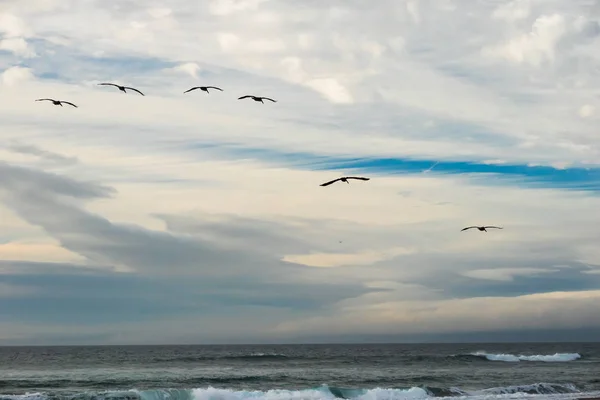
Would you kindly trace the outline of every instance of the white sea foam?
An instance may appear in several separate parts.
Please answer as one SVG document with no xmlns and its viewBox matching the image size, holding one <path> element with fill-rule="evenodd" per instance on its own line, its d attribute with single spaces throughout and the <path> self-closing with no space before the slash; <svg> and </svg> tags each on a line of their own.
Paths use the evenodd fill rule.
<svg viewBox="0 0 600 400">
<path fill-rule="evenodd" d="M 371 389 L 350 389 L 330 388 L 326 385 L 318 388 L 299 390 L 291 390 L 277 389 L 262 391 L 235 390 L 210 387 L 193 389 L 165 389 L 95 392 L 87 392 L 75 397 L 84 400 L 211 400 L 338 400 L 342 399 L 355 400 L 505 400 L 573 400 L 600 397 L 600 392 L 579 392 L 575 386 L 543 383 L 529 385 L 501 387 L 467 392 L 461 390 L 451 397 L 435 397 L 424 388 L 416 387 L 404 389 L 375 388 Z M 28 393 L 24 395 L 0 395 L 0 400 L 49 400 L 55 396 L 48 396 L 44 393 Z"/>
<path fill-rule="evenodd" d="M 567 362 L 574 361 L 581 358 L 580 353 L 556 353 L 553 355 L 524 355 L 502 354 L 487 353 L 482 351 L 470 354 L 472 355 L 485 358 L 491 361 L 517 362 L 521 361 L 542 362 Z"/>
<path fill-rule="evenodd" d="M 424 400 L 428 399 L 467 400 L 509 400 L 513 399 L 542 400 L 572 400 L 598 396 L 600 393 L 553 393 L 538 394 L 526 393 L 516 390 L 517 387 L 498 388 L 487 391 L 474 392 L 462 396 L 442 397 L 433 397 L 422 388 L 414 387 L 409 389 L 392 389 L 378 388 L 363 390 L 356 390 L 354 395 L 345 397 L 351 400 Z M 236 391 L 225 389 L 210 388 L 192 390 L 192 400 L 339 400 L 327 388 L 311 389 L 294 391 L 286 390 L 252 391 Z M 523 389 L 531 389 L 524 386 Z"/>
</svg>

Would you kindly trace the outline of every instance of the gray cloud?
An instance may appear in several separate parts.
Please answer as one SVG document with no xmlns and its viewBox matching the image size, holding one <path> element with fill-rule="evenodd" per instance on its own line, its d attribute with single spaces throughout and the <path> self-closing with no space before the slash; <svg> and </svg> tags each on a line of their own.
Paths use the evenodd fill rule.
<svg viewBox="0 0 600 400">
<path fill-rule="evenodd" d="M 0 315 L 4 321 L 28 323 L 78 323 L 95 324 L 150 320 L 161 317 L 217 315 L 223 307 L 248 306 L 287 309 L 295 312 L 326 307 L 344 299 L 382 290 L 365 288 L 361 283 L 328 282 L 324 272 L 316 271 L 306 274 L 306 268 L 279 261 L 275 254 L 263 250 L 276 235 L 277 225 L 264 223 L 256 228 L 247 219 L 232 219 L 194 225 L 194 236 L 147 230 L 139 227 L 117 224 L 86 211 L 63 196 L 84 199 L 103 198 L 114 192 L 110 188 L 33 170 L 3 165 L 0 183 L 5 204 L 30 223 L 41 227 L 65 248 L 86 258 L 90 265 L 67 265 L 25 262 L 0 262 L 0 269 L 10 271 L 0 276 L 0 283 L 30 288 L 34 293 L 26 297 L 16 296 L 5 300 L 0 307 Z M 132 272 L 113 272 L 115 266 L 128 267 Z M 176 217 L 164 217 L 172 227 Z M 243 241 L 243 237 L 250 234 L 253 240 Z"/>
<path fill-rule="evenodd" d="M 4 190 L 4 195 L 13 199 L 17 204 L 21 198 L 26 198 L 30 197 L 32 201 L 47 194 L 53 196 L 66 196 L 79 199 L 108 198 L 115 193 L 115 189 L 89 182 L 79 182 L 51 173 L 42 173 L 35 170 L 26 168 L 13 166 L 6 163 L 0 162 L 0 185 Z"/>
<path fill-rule="evenodd" d="M 75 157 L 70 157 L 42 149 L 36 146 L 29 144 L 25 144 L 14 143 L 7 145 L 7 149 L 17 153 L 36 156 L 45 161 L 61 164 L 69 165 L 78 163 L 80 161 Z"/>
</svg>

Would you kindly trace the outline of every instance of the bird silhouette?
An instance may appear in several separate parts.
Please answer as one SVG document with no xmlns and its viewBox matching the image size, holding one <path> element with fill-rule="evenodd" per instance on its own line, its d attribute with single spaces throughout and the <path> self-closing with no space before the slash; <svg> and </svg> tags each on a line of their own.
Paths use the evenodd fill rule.
<svg viewBox="0 0 600 400">
<path fill-rule="evenodd" d="M 222 89 L 214 86 L 196 86 L 198 87 L 193 87 L 182 93 L 187 93 L 197 89 L 199 89 L 207 93 L 209 93 L 209 90 L 207 89 L 215 89 L 220 91 L 224 91 Z"/>
<path fill-rule="evenodd" d="M 238 100 L 244 99 L 247 98 L 251 98 L 255 101 L 260 102 L 264 104 L 263 100 L 269 100 L 273 102 L 276 102 L 276 100 L 266 97 L 257 96 L 249 95 L 244 95 L 246 96 L 239 97 Z"/>
<path fill-rule="evenodd" d="M 111 83 L 99 83 L 98 85 L 108 86 L 112 86 L 116 87 L 121 91 L 125 93 L 127 93 L 126 90 L 127 89 L 135 91 L 144 96 L 144 94 L 140 91 L 139 90 L 132 87 L 124 86 L 119 85 Z"/>
<path fill-rule="evenodd" d="M 464 228 L 460 231 L 463 231 L 474 228 L 478 229 L 480 231 L 487 232 L 487 229 L 492 229 L 490 228 L 499 229 L 503 229 L 502 227 L 492 226 L 471 226 L 469 227 Z"/>
<path fill-rule="evenodd" d="M 57 100 L 48 98 L 43 98 L 45 99 L 37 99 L 34 101 L 51 101 L 54 105 L 58 105 L 62 107 L 63 103 L 68 104 L 76 108 L 78 108 L 78 106 L 70 102 L 66 101 Z"/>
<path fill-rule="evenodd" d="M 351 179 L 366 181 L 370 180 L 370 178 L 362 177 L 354 177 L 348 176 L 350 177 L 344 177 L 338 178 L 328 182 L 322 184 L 319 186 L 327 186 L 332 184 L 338 181 L 345 182 L 349 184 L 348 180 Z"/>
</svg>

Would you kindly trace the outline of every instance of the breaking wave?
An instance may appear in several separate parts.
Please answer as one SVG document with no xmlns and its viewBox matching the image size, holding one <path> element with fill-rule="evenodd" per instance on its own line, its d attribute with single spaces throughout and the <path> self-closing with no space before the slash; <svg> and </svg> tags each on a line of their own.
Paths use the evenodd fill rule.
<svg viewBox="0 0 600 400">
<path fill-rule="evenodd" d="M 430 387 L 354 389 L 336 387 L 325 385 L 315 388 L 300 390 L 275 389 L 264 391 L 235 390 L 211 387 L 192 389 L 166 389 L 117 391 L 70 393 L 28 393 L 20 395 L 0 395 L 0 400 L 335 400 L 339 399 L 358 400 L 425 400 L 433 398 L 452 397 L 458 397 L 462 399 L 483 400 L 513 399 L 517 398 L 569 400 L 588 398 L 600 395 L 600 392 L 582 392 L 573 384 L 537 383 L 535 384 L 493 388 L 476 391 L 467 391 L 456 388 L 436 388 Z"/>
<path fill-rule="evenodd" d="M 469 356 L 473 356 L 491 361 L 518 362 L 522 361 L 539 362 L 568 362 L 577 360 L 583 357 L 578 353 L 556 353 L 553 355 L 524 355 L 502 354 L 487 353 L 483 351 L 469 354 Z"/>
</svg>

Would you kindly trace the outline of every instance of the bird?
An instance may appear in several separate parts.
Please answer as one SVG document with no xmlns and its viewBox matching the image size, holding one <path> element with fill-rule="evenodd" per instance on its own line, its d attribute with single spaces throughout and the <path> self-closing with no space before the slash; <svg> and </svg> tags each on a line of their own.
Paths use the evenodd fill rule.
<svg viewBox="0 0 600 400">
<path fill-rule="evenodd" d="M 199 89 L 206 92 L 206 93 L 210 93 L 208 89 L 215 89 L 220 91 L 224 91 L 222 89 L 214 86 L 196 86 L 198 87 L 193 87 L 182 93 L 187 93 L 197 89 Z"/>
<path fill-rule="evenodd" d="M 273 102 L 276 102 L 276 100 L 266 97 L 257 96 L 249 95 L 244 95 L 246 96 L 239 97 L 238 100 L 244 99 L 247 98 L 251 98 L 255 101 L 260 102 L 264 104 L 263 100 L 269 100 Z"/>
<path fill-rule="evenodd" d="M 460 231 L 463 231 L 474 228 L 478 229 L 480 231 L 487 232 L 487 229 L 493 228 L 498 229 L 503 229 L 502 227 L 492 226 L 472 226 L 464 228 Z"/>
<path fill-rule="evenodd" d="M 345 182 L 349 184 L 348 179 L 352 179 L 359 180 L 367 181 L 371 179 L 370 178 L 362 177 L 357 177 L 347 176 L 349 177 L 344 177 L 338 178 L 328 182 L 322 184 L 319 186 L 327 186 L 332 184 L 338 181 Z"/>
<path fill-rule="evenodd" d="M 136 89 L 131 87 L 123 86 L 111 83 L 100 83 L 97 85 L 105 85 L 112 86 L 116 87 L 123 92 L 127 94 L 126 89 L 129 89 L 137 92 L 143 96 L 145 95 L 140 91 Z"/>
<path fill-rule="evenodd" d="M 60 105 L 62 108 L 62 105 L 63 103 L 68 104 L 76 108 L 78 108 L 78 106 L 70 102 L 66 101 L 56 100 L 48 98 L 43 98 L 45 99 L 37 99 L 34 101 L 50 101 L 55 105 Z"/>
</svg>

